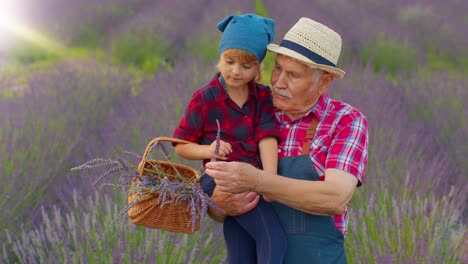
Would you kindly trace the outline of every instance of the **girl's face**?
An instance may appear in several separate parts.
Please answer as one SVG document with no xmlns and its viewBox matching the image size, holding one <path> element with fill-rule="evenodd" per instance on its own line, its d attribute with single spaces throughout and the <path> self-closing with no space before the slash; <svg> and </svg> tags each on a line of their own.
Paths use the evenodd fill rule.
<svg viewBox="0 0 468 264">
<path fill-rule="evenodd" d="M 233 55 L 227 49 L 221 56 L 218 68 L 225 81 L 227 87 L 232 89 L 238 88 L 242 88 L 247 87 L 247 83 L 251 81 L 256 78 L 258 72 L 259 66 L 257 60 L 249 60 L 245 58 L 241 55 Z"/>
</svg>

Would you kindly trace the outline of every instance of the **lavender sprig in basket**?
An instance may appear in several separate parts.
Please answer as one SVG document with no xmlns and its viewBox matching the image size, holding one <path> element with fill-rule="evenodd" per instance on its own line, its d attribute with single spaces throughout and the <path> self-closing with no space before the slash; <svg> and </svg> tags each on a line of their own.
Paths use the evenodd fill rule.
<svg viewBox="0 0 468 264">
<path fill-rule="evenodd" d="M 108 169 L 99 176 L 93 185 L 97 184 L 109 176 L 119 173 L 119 183 L 102 183 L 99 187 L 110 186 L 123 186 L 127 188 L 126 196 L 128 203 L 117 215 L 116 221 L 120 220 L 126 213 L 134 224 L 140 225 L 151 228 L 161 229 L 173 232 L 193 233 L 199 229 L 201 220 L 205 217 L 210 208 L 220 213 L 224 213 L 200 187 L 199 180 L 200 176 L 198 171 L 190 167 L 171 162 L 169 153 L 164 146 L 163 141 L 178 143 L 189 143 L 188 141 L 165 137 L 159 137 L 154 139 L 149 143 L 138 167 L 132 166 L 126 160 L 95 159 L 74 168 L 71 171 L 87 170 L 99 167 L 104 167 Z M 164 159 L 149 159 L 150 154 L 157 149 Z M 218 127 L 217 148 L 219 150 L 219 129 Z"/>
</svg>

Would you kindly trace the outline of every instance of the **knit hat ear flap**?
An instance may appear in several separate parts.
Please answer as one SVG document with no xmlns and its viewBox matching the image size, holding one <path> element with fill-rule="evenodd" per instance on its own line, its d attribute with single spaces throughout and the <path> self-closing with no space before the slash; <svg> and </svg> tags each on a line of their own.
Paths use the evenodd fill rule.
<svg viewBox="0 0 468 264">
<path fill-rule="evenodd" d="M 264 28 L 268 38 L 268 43 L 271 43 L 275 38 L 275 31 L 274 33 L 275 25 L 275 20 L 267 18 L 265 18 L 264 23 L 268 26 Z"/>
<path fill-rule="evenodd" d="M 231 15 L 227 17 L 226 18 L 219 22 L 218 21 L 217 28 L 222 32 L 224 32 L 225 29 L 230 22 L 234 16 L 232 15 Z"/>
</svg>

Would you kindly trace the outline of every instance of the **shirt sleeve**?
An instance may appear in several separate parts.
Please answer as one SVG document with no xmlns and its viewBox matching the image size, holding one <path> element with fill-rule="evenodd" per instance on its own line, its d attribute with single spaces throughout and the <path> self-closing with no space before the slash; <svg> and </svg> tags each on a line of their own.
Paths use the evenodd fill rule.
<svg viewBox="0 0 468 264">
<path fill-rule="evenodd" d="M 199 93 L 195 93 L 189 102 L 182 117 L 181 118 L 179 124 L 176 128 L 173 134 L 173 137 L 190 141 L 198 144 L 203 132 L 203 103 L 201 97 Z"/>
<path fill-rule="evenodd" d="M 336 168 L 347 172 L 357 177 L 359 181 L 358 186 L 360 186 L 363 182 L 368 159 L 368 134 L 367 121 L 363 115 L 351 118 L 334 137 L 327 156 L 325 167 L 328 168 Z"/>
<path fill-rule="evenodd" d="M 279 127 L 276 120 L 275 113 L 271 92 L 267 86 L 265 90 L 260 101 L 260 109 L 259 120 L 256 133 L 257 137 L 257 142 L 266 137 L 275 137 L 279 142 L 280 138 Z"/>
</svg>

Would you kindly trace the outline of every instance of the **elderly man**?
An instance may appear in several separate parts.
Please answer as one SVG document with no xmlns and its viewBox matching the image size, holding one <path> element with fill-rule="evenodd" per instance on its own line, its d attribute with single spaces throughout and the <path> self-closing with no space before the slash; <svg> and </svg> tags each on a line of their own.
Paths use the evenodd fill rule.
<svg viewBox="0 0 468 264">
<path fill-rule="evenodd" d="M 368 156 L 368 137 L 367 122 L 363 114 L 350 105 L 330 98 L 327 93 L 335 78 L 342 78 L 345 73 L 336 66 L 341 50 L 341 37 L 334 31 L 322 24 L 307 18 L 302 18 L 287 32 L 280 45 L 270 44 L 267 48 L 276 54 L 275 66 L 271 76 L 271 87 L 281 138 L 278 151 L 278 175 L 257 169 L 248 164 L 239 162 L 208 162 L 206 173 L 214 177 L 217 187 L 212 199 L 230 215 L 238 215 L 246 212 L 255 207 L 261 194 L 271 201 L 287 234 L 288 246 L 284 263 L 347 263 L 343 239 L 347 232 L 349 204 L 356 188 L 363 182 Z"/>
</svg>

